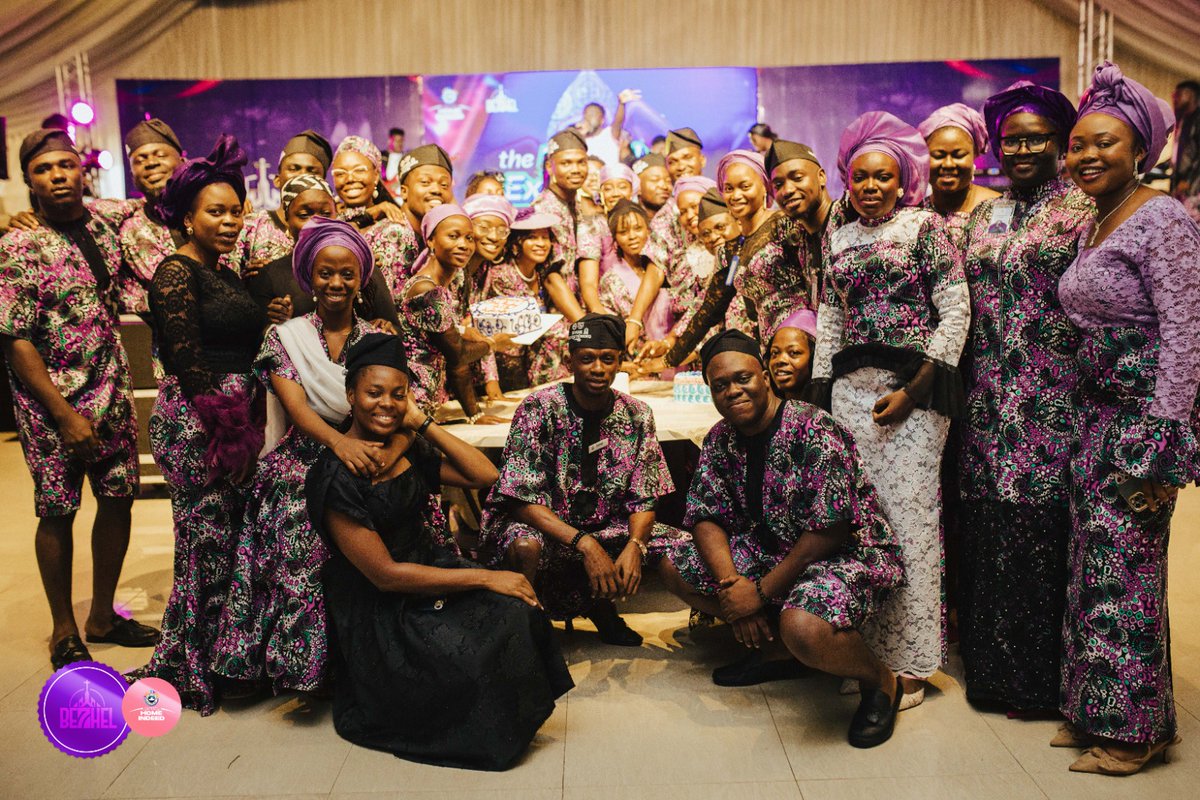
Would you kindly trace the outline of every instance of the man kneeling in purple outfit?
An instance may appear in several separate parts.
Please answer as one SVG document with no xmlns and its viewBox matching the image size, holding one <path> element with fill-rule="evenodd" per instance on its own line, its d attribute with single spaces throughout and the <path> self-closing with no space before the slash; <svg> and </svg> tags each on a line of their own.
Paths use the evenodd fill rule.
<svg viewBox="0 0 1200 800">
<path fill-rule="evenodd" d="M 790 660 L 765 661 L 760 650 L 775 639 L 776 628 L 790 654 L 805 666 L 860 681 L 864 696 L 849 729 L 849 742 L 856 747 L 876 747 L 892 736 L 900 693 L 896 677 L 865 644 L 858 630 L 887 591 L 903 583 L 900 547 L 880 509 L 875 492 L 860 465 L 852 438 L 825 411 L 803 402 L 783 400 L 771 393 L 757 342 L 737 330 L 726 330 L 706 343 L 701 352 L 703 374 L 711 388 L 714 405 L 724 418 L 707 435 L 687 500 L 686 524 L 695 539 L 676 548 L 664 575 L 668 588 L 695 608 L 730 622 L 737 640 L 753 650 L 748 659 L 714 670 L 714 682 L 723 685 L 749 685 L 798 675 L 802 668 Z"/>
</svg>

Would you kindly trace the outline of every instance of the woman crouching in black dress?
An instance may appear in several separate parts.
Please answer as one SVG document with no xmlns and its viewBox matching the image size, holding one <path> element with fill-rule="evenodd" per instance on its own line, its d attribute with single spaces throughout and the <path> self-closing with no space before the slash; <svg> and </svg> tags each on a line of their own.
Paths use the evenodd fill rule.
<svg viewBox="0 0 1200 800">
<path fill-rule="evenodd" d="M 337 732 L 351 742 L 411 760 L 456 767 L 495 770 L 511 767 L 553 710 L 555 700 L 574 685 L 531 585 L 518 573 L 483 569 L 459 556 L 445 531 L 436 524 L 436 495 L 441 484 L 485 490 L 497 479 L 497 471 L 481 452 L 442 430 L 409 401 L 409 375 L 399 338 L 385 334 L 368 334 L 350 350 L 347 360 L 347 394 L 351 407 L 351 426 L 346 435 L 404 451 L 393 467 L 375 478 L 354 476 L 331 451 L 325 451 L 309 473 L 306 490 L 313 525 L 330 542 L 332 553 L 324 578 L 331 632 L 331 659 L 334 671 L 334 719 Z"/>
</svg>

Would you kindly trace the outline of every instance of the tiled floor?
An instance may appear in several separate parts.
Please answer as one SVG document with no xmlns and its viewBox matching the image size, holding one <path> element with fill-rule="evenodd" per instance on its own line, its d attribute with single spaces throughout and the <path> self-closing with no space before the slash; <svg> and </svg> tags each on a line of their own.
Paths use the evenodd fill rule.
<svg viewBox="0 0 1200 800">
<path fill-rule="evenodd" d="M 658 589 L 629 604 L 629 620 L 648 640 L 640 650 L 605 647 L 586 630 L 561 635 L 578 686 L 561 703 L 520 765 L 505 773 L 480 773 L 418 765 L 352 746 L 334 734 L 328 704 L 286 696 L 244 707 L 226 708 L 206 720 L 188 712 L 173 732 L 154 741 L 132 734 L 117 751 L 96 760 L 71 759 L 52 748 L 40 732 L 35 711 L 39 690 L 51 672 L 46 655 L 49 620 L 34 561 L 31 486 L 16 443 L 0 441 L 0 493 L 10 508 L 0 543 L 0 612 L 5 645 L 0 648 L 0 798 L 130 798 L 207 797 L 342 798 L 640 800 L 842 800 L 883 797 L 893 800 L 1068 798 L 1196 797 L 1200 776 L 1200 584 L 1191 578 L 1200 568 L 1200 490 L 1184 492 L 1171 550 L 1175 682 L 1183 742 L 1170 763 L 1126 780 L 1069 774 L 1073 751 L 1047 748 L 1056 723 L 1014 721 L 973 710 L 964 700 L 955 660 L 922 707 L 901 714 L 895 738 L 876 750 L 858 751 L 845 744 L 845 731 L 856 700 L 838 695 L 836 679 L 820 677 L 741 690 L 714 687 L 708 671 L 736 653 L 724 629 L 687 634 L 685 611 Z M 168 501 L 150 500 L 135 504 L 134 533 L 118 598 L 140 618 L 157 622 L 171 581 L 171 535 Z M 90 576 L 86 542 L 93 506 L 87 500 L 77 523 L 76 609 L 81 622 L 86 613 Z M 149 653 L 96 645 L 92 655 L 122 670 L 144 663 Z"/>
</svg>

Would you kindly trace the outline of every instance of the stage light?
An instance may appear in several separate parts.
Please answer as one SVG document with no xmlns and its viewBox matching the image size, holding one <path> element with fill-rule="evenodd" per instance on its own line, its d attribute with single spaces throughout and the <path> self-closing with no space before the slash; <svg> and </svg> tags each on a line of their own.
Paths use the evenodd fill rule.
<svg viewBox="0 0 1200 800">
<path fill-rule="evenodd" d="M 101 169 L 108 170 L 112 168 L 114 163 L 113 155 L 107 150 L 100 150 L 97 155 L 97 160 Z"/>
<path fill-rule="evenodd" d="M 91 105 L 81 100 L 74 103 L 71 108 L 71 117 L 77 124 L 86 126 L 91 124 L 95 118 L 95 112 Z"/>
</svg>

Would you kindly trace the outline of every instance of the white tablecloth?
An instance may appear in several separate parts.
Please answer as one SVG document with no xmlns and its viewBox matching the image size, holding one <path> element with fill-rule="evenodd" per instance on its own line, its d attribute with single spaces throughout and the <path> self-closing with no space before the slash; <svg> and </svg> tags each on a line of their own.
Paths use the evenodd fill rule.
<svg viewBox="0 0 1200 800">
<path fill-rule="evenodd" d="M 698 447 L 702 446 L 705 435 L 721 417 L 711 403 L 684 403 L 674 401 L 672 383 L 668 381 L 632 381 L 630 393 L 650 406 L 654 414 L 659 442 L 678 441 L 691 441 Z M 445 425 L 445 430 L 471 445 L 481 448 L 502 448 L 506 442 L 510 426 L 506 424 L 488 425 L 459 424 Z M 486 409 L 487 413 L 510 419 L 520 399 L 542 387 L 537 388 L 511 394 L 516 400 L 509 402 L 496 402 Z M 439 420 L 462 420 L 462 413 L 458 403 L 452 402 L 443 407 L 438 416 Z"/>
</svg>

